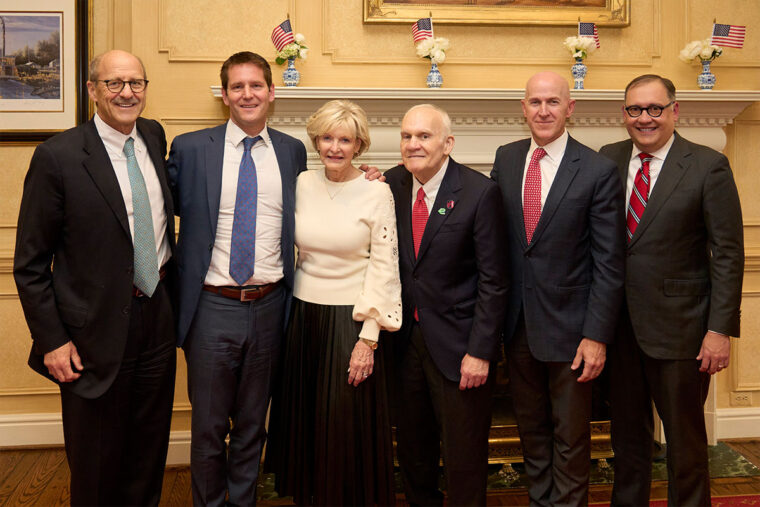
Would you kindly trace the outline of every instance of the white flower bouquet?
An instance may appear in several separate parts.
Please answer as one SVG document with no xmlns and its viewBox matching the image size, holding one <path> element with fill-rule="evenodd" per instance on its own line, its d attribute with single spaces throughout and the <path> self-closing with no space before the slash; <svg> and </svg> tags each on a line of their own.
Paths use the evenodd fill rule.
<svg viewBox="0 0 760 507">
<path fill-rule="evenodd" d="M 591 53 L 596 50 L 596 41 L 591 37 L 568 36 L 564 41 L 563 44 L 570 52 L 573 58 L 578 58 L 585 59 Z"/>
<path fill-rule="evenodd" d="M 446 57 L 445 53 L 450 47 L 450 43 L 447 38 L 439 37 L 434 38 L 428 38 L 419 42 L 416 47 L 416 52 L 419 57 L 430 59 L 432 63 L 440 64 L 444 62 Z"/>
<path fill-rule="evenodd" d="M 307 57 L 308 47 L 304 44 L 305 38 L 302 34 L 296 33 L 294 36 L 294 42 L 290 43 L 283 47 L 281 51 L 278 52 L 275 60 L 278 65 L 281 65 L 288 60 L 292 58 L 297 58 L 306 59 Z"/>
<path fill-rule="evenodd" d="M 723 48 L 710 44 L 711 40 L 709 39 L 691 41 L 679 52 L 679 59 L 687 63 L 691 62 L 698 58 L 701 61 L 711 61 L 718 57 L 723 53 Z"/>
</svg>

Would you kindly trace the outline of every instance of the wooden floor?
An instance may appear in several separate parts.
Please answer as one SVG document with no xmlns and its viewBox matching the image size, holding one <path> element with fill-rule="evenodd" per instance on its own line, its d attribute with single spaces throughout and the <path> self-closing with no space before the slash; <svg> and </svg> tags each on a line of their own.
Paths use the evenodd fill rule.
<svg viewBox="0 0 760 507">
<path fill-rule="evenodd" d="M 68 487 L 69 473 L 63 448 L 47 449 L 0 450 L 0 506 L 68 506 Z M 167 467 L 164 478 L 161 505 L 169 507 L 192 505 L 189 468 L 185 467 Z M 760 477 L 716 478 L 711 483 L 712 496 L 760 494 Z M 528 504 L 527 492 L 523 489 L 489 492 L 488 505 L 517 506 Z M 743 455 L 755 465 L 760 467 L 760 439 L 725 441 L 729 446 Z M 589 502 L 609 502 L 611 485 L 591 485 Z M 659 481 L 652 484 L 652 499 L 663 499 L 667 497 L 667 482 Z M 260 505 L 290 505 L 284 501 L 272 502 L 260 502 Z M 399 497 L 399 505 L 404 505 L 403 498 Z"/>
</svg>

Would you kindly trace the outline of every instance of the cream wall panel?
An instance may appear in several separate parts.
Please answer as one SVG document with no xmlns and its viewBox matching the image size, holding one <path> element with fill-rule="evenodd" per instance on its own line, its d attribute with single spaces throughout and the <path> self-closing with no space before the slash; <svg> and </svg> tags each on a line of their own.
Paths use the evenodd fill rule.
<svg viewBox="0 0 760 507">
<path fill-rule="evenodd" d="M 159 51 L 169 52 L 169 62 L 222 62 L 232 53 L 253 47 L 258 48 L 273 48 L 270 38 L 271 30 L 290 14 L 291 21 L 297 28 L 296 5 L 295 0 L 231 0 L 221 3 L 204 0 L 158 0 L 159 32 Z"/>
<path fill-rule="evenodd" d="M 757 366 L 760 362 L 760 319 L 747 317 L 760 315 L 760 295 L 756 294 L 749 297 L 745 294 L 742 304 L 742 319 L 741 338 L 733 342 L 733 364 L 731 368 L 732 380 L 731 391 L 760 391 L 760 370 Z M 754 398 L 760 398 L 757 394 Z"/>
<path fill-rule="evenodd" d="M 751 67 L 760 67 L 760 38 L 754 36 L 753 32 L 760 17 L 760 10 L 757 2 L 753 0 L 724 0 L 717 2 L 710 0 L 688 0 L 685 4 L 685 14 L 684 19 L 688 41 L 706 39 L 712 35 L 713 21 L 724 24 L 746 25 L 748 29 L 748 35 L 745 40 L 745 45 L 741 50 L 733 48 L 725 48 L 724 53 L 716 62 L 715 66 L 716 70 L 728 66 L 744 68 Z"/>
</svg>

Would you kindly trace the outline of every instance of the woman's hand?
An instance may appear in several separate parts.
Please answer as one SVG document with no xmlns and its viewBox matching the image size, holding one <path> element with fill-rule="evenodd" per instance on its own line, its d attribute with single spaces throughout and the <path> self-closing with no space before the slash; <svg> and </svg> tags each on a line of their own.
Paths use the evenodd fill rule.
<svg viewBox="0 0 760 507">
<path fill-rule="evenodd" d="M 360 340 L 357 340 L 351 355 L 348 373 L 348 383 L 357 386 L 371 375 L 373 371 L 374 361 L 374 351 L 367 344 Z"/>
</svg>

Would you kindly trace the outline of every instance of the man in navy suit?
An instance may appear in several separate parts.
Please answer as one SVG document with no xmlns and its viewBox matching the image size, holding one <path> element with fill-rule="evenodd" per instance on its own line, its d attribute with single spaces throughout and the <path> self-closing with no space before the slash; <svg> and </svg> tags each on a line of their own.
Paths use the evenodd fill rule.
<svg viewBox="0 0 760 507">
<path fill-rule="evenodd" d="M 256 484 L 262 447 L 266 438 L 265 418 L 281 344 L 294 273 L 294 207 L 296 176 L 307 167 L 304 143 L 266 126 L 267 113 L 275 97 L 270 66 L 264 58 L 249 51 L 233 54 L 221 67 L 222 99 L 230 109 L 230 120 L 220 126 L 178 136 L 172 144 L 168 167 L 173 186 L 177 213 L 181 218 L 178 246 L 179 288 L 178 345 L 184 348 L 188 369 L 188 387 L 192 410 L 191 466 L 193 498 L 196 505 L 224 505 L 227 492 L 229 504 L 251 505 L 256 503 Z"/>
<path fill-rule="evenodd" d="M 444 498 L 438 488 L 438 467 L 442 450 L 449 505 L 485 505 L 489 433 L 492 405 L 493 370 L 490 363 L 497 358 L 500 333 L 506 304 L 507 285 L 503 215 L 497 186 L 476 171 L 459 164 L 449 157 L 454 144 L 449 116 L 443 110 L 431 105 L 419 105 L 410 109 L 404 117 L 401 129 L 401 153 L 404 164 L 384 173 L 395 199 L 399 244 L 399 257 L 404 313 L 402 330 L 392 338 L 397 354 L 397 390 L 399 415 L 397 425 L 398 454 L 407 500 L 412 505 L 441 505 Z"/>
<path fill-rule="evenodd" d="M 25 180 L 18 225 L 13 274 L 33 341 L 28 364 L 60 386 L 64 440 L 71 477 L 71 503 L 75 505 L 159 505 L 168 446 L 176 367 L 175 327 L 171 296 L 173 275 L 174 228 L 172 200 L 164 163 L 167 143 L 160 123 L 139 117 L 146 103 L 148 81 L 142 61 L 128 52 L 113 50 L 92 59 L 87 86 L 90 98 L 97 104 L 97 112 L 91 120 L 51 138 L 36 148 Z"/>
<path fill-rule="evenodd" d="M 512 284 L 504 333 L 510 383 L 529 485 L 531 505 L 586 505 L 590 462 L 591 381 L 604 369 L 606 346 L 613 339 L 623 287 L 624 245 L 622 192 L 613 162 L 569 137 L 564 124 L 575 108 L 565 79 L 554 73 L 542 71 L 529 79 L 522 105 L 532 138 L 499 147 L 491 175 L 501 189 L 507 220 L 509 270 Z"/>
<path fill-rule="evenodd" d="M 667 440 L 668 505 L 711 505 L 704 408 L 711 375 L 729 366 L 730 336 L 738 336 L 744 260 L 742 215 L 738 193 L 729 162 L 723 154 L 684 139 L 674 129 L 680 112 L 675 87 L 669 79 L 650 74 L 637 77 L 627 84 L 622 114 L 630 139 L 602 147 L 601 152 L 617 162 L 622 189 L 626 190 L 624 202 L 631 202 L 629 209 L 625 295 L 616 343 L 610 349 L 612 444 L 615 455 L 615 480 L 612 497 L 612 505 L 641 505 L 649 503 L 653 431 L 652 400 L 662 420 Z M 635 201 L 647 203 L 642 210 Z"/>
</svg>

